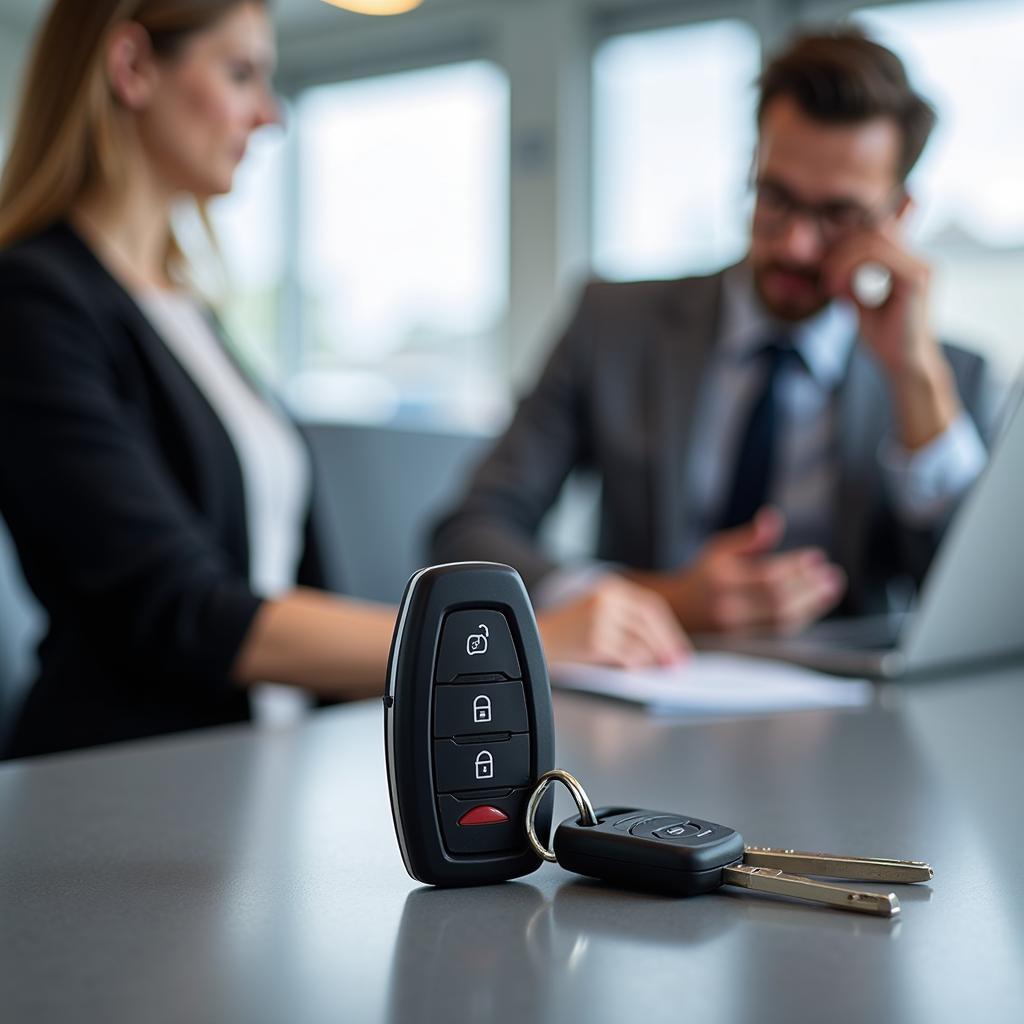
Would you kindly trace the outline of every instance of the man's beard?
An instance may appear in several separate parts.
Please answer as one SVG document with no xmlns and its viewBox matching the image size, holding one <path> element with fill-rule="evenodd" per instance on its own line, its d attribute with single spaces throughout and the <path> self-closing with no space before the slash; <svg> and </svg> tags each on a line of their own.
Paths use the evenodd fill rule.
<svg viewBox="0 0 1024 1024">
<path fill-rule="evenodd" d="M 821 284 L 821 274 L 818 269 L 773 262 L 754 268 L 753 275 L 755 289 L 762 304 L 769 313 L 777 319 L 789 322 L 798 322 L 809 318 L 824 309 L 832 299 L 823 290 Z M 813 290 L 813 295 L 809 293 L 805 298 L 781 299 L 770 297 L 764 286 L 764 276 L 777 271 L 787 273 L 804 280 Z"/>
</svg>

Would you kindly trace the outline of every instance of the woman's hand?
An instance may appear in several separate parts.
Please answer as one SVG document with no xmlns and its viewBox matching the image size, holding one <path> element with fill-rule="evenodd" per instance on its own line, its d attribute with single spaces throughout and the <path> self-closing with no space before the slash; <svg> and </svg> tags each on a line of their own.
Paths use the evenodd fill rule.
<svg viewBox="0 0 1024 1024">
<path fill-rule="evenodd" d="M 630 668 L 675 664 L 685 658 L 691 647 L 667 602 L 653 591 L 613 574 L 603 578 L 583 596 L 538 614 L 537 621 L 546 657 L 550 661 L 570 661 Z"/>
</svg>

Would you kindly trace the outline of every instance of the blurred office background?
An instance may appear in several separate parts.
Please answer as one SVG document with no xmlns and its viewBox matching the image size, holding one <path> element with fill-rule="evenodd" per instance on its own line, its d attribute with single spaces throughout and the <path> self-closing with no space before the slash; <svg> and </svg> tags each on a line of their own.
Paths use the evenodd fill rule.
<svg viewBox="0 0 1024 1024">
<path fill-rule="evenodd" d="M 1007 378 L 1019 369 L 1024 351 L 1024 84 L 1022 0 L 935 0 L 865 5 L 844 0 L 426 0 L 412 13 L 385 19 L 345 13 L 318 0 L 274 0 L 287 130 L 266 129 L 255 141 L 230 195 L 213 210 L 228 278 L 216 283 L 235 342 L 250 365 L 274 384 L 311 429 L 336 523 L 346 589 L 374 597 L 396 600 L 406 574 L 423 558 L 423 529 L 491 435 L 507 421 L 513 398 L 536 374 L 581 281 L 592 272 L 613 279 L 674 276 L 712 270 L 743 255 L 750 205 L 747 183 L 754 136 L 754 81 L 764 55 L 798 27 L 854 19 L 904 57 L 915 83 L 938 107 L 941 122 L 911 182 L 918 204 L 914 241 L 936 266 L 936 320 L 943 334 L 984 351 Z M 40 628 L 0 536 L 0 700 L 29 670 L 26 640 Z M 47 0 L 0 0 L 0 154 L 27 46 Z M 561 536 L 585 538 L 583 501 L 562 508 Z"/>
</svg>

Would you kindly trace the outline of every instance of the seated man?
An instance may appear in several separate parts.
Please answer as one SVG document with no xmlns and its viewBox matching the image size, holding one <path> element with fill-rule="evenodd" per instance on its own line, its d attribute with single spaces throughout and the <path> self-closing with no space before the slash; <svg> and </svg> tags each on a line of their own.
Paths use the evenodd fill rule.
<svg viewBox="0 0 1024 1024">
<path fill-rule="evenodd" d="M 981 358 L 939 343 L 930 325 L 930 269 L 902 240 L 912 202 L 904 183 L 934 126 L 934 110 L 910 88 L 900 59 L 858 32 L 799 37 L 761 76 L 754 178 L 756 198 L 746 259 L 711 276 L 667 281 L 591 284 L 533 392 L 521 403 L 510 427 L 476 471 L 461 502 L 434 532 L 436 559 L 490 558 L 517 566 L 543 613 L 538 617 L 551 656 L 634 664 L 665 659 L 664 605 L 690 632 L 764 626 L 793 631 L 826 614 L 884 610 L 921 580 L 952 512 L 984 465 L 993 402 Z M 575 467 L 596 469 L 602 486 L 598 571 L 560 568 L 536 546 L 536 528 Z M 596 648 L 595 610 L 611 604 L 619 621 L 650 620 L 657 635 L 650 641 L 642 627 L 623 632 L 614 650 Z M 855 286 L 858 267 L 878 263 L 889 272 L 889 296 L 872 307 Z"/>
</svg>

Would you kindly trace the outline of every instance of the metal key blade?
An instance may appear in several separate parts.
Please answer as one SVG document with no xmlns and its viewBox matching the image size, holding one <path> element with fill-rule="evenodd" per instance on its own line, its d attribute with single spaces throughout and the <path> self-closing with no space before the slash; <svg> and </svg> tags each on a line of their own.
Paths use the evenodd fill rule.
<svg viewBox="0 0 1024 1024">
<path fill-rule="evenodd" d="M 824 904 L 840 909 L 887 917 L 897 916 L 900 912 L 900 905 L 895 893 L 883 894 L 854 890 L 787 874 L 778 869 L 744 864 L 723 868 L 723 884 L 735 885 L 753 890 Z"/>
<path fill-rule="evenodd" d="M 743 862 L 748 865 L 781 869 L 790 872 L 856 880 L 901 883 L 910 883 L 928 881 L 934 876 L 933 868 L 925 862 L 880 858 L 852 857 L 757 846 L 746 846 Z"/>
</svg>

